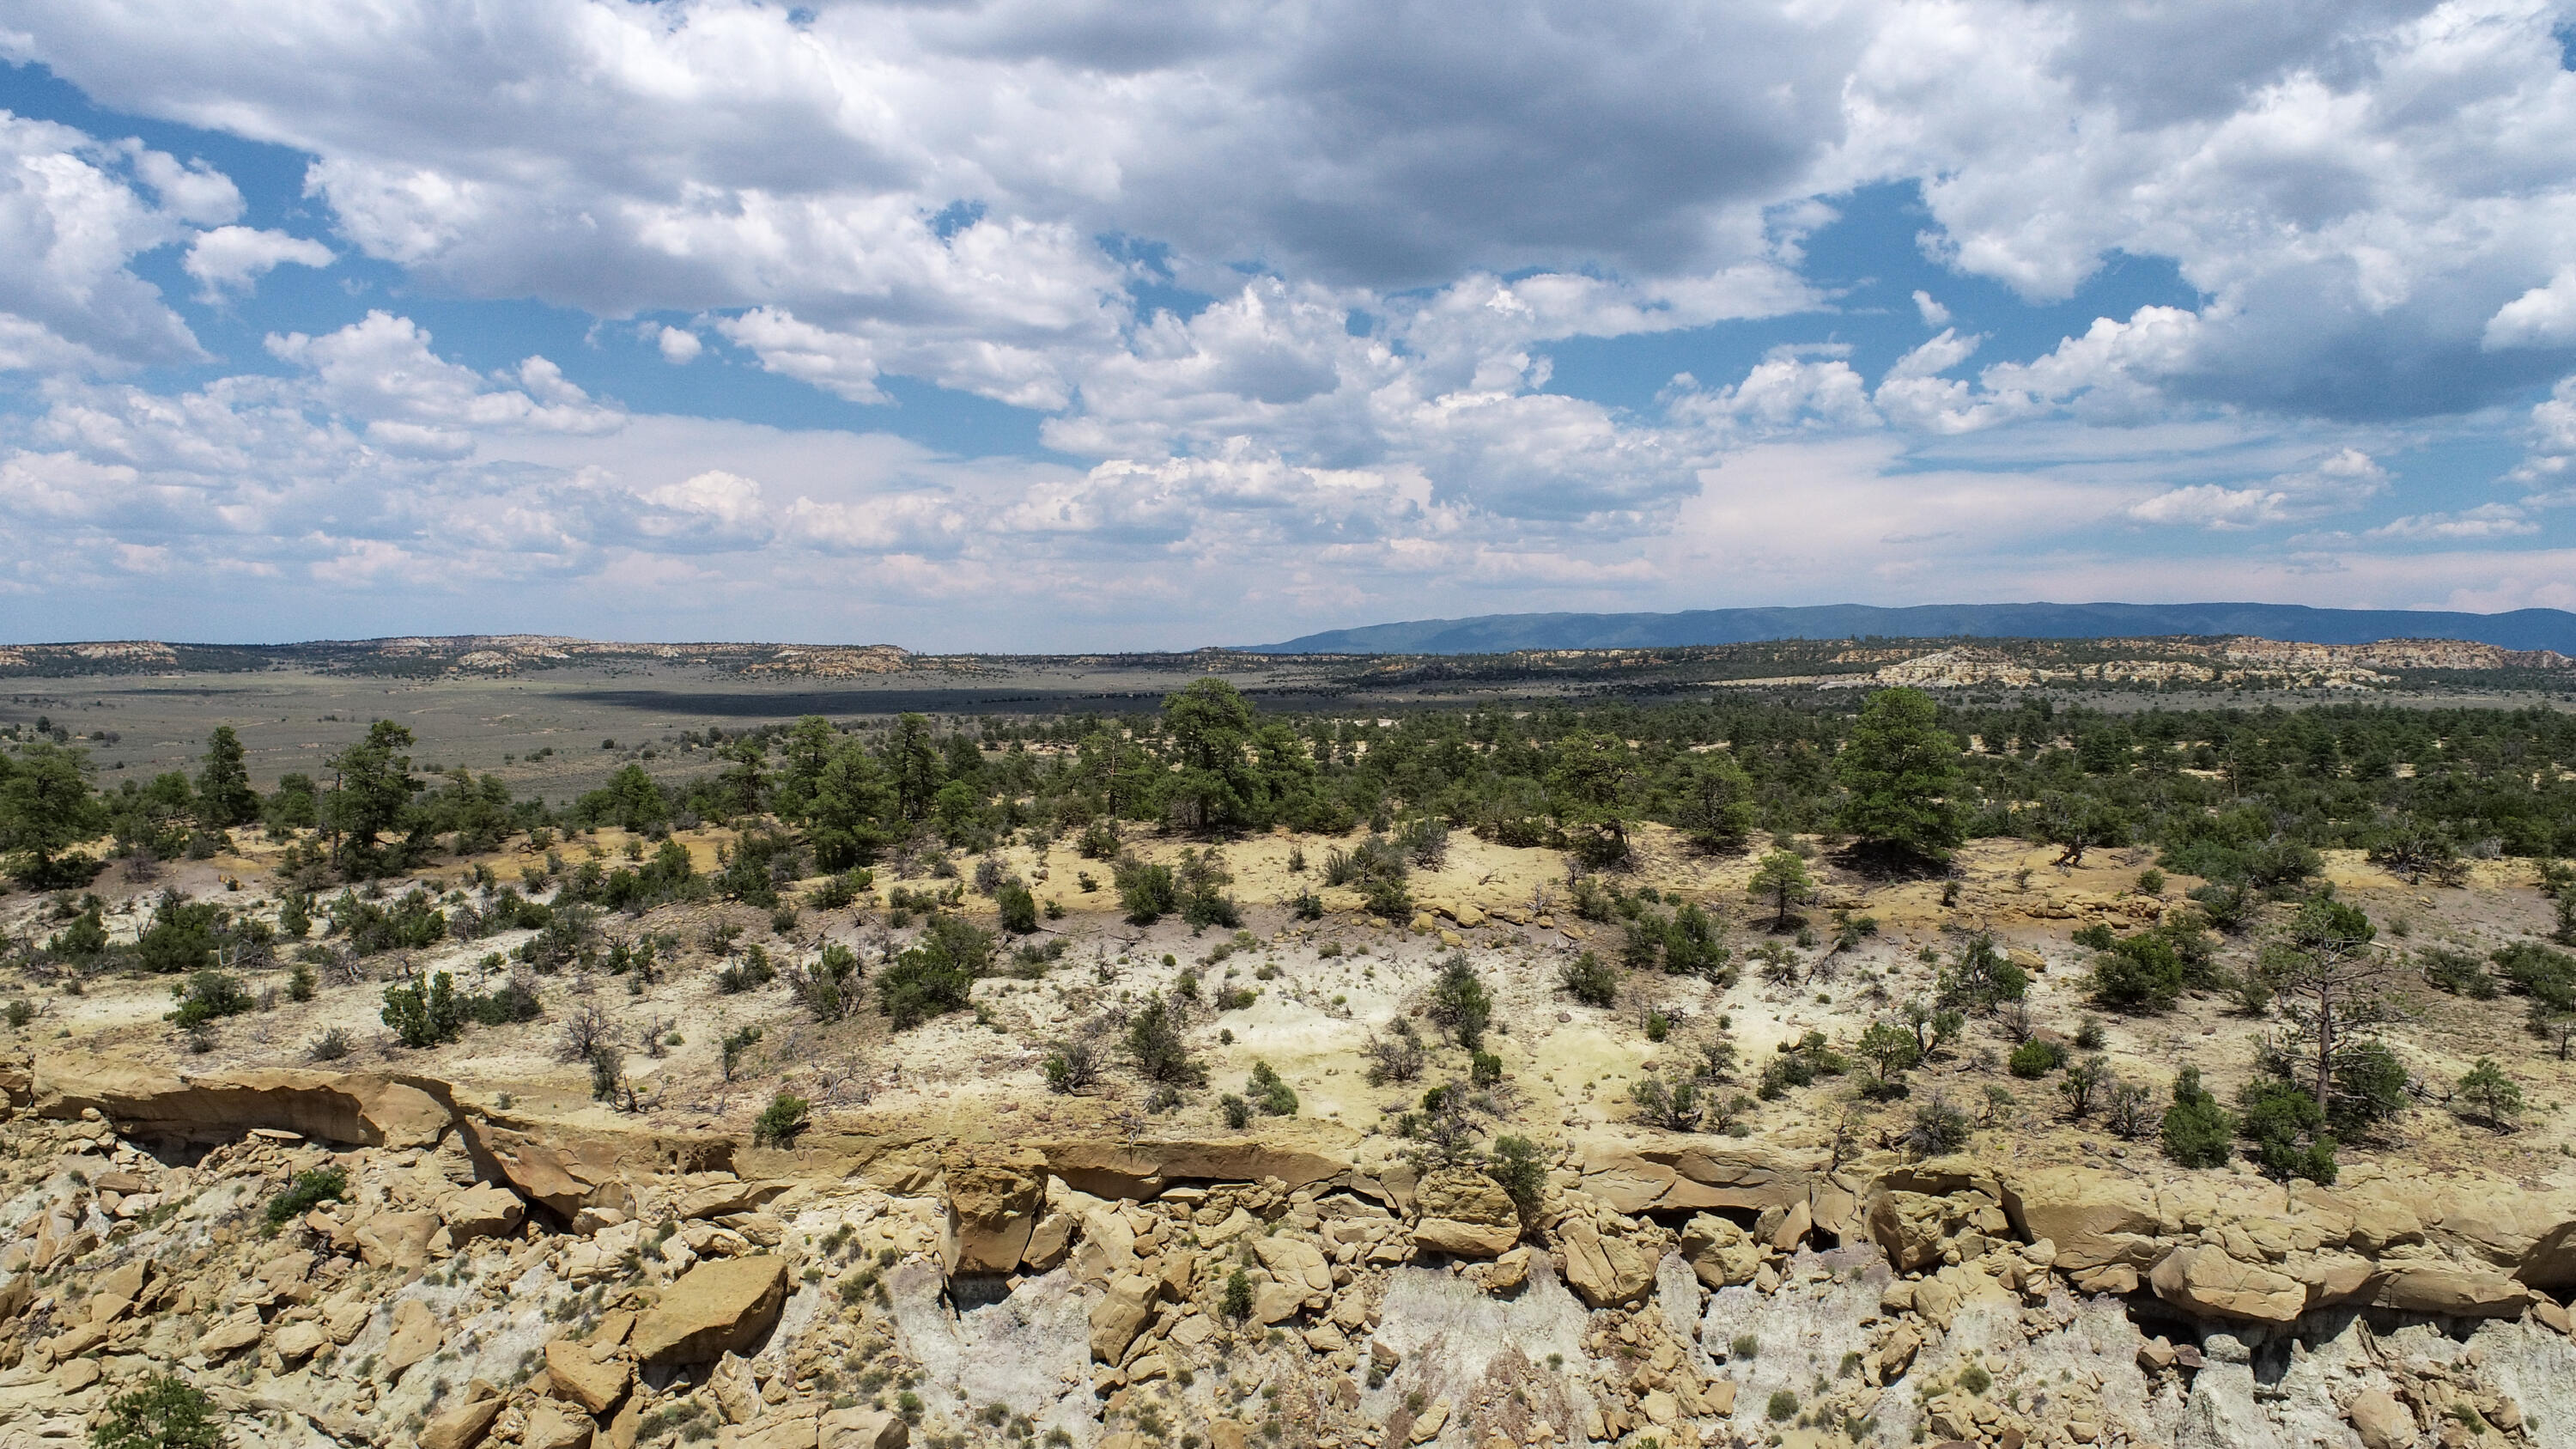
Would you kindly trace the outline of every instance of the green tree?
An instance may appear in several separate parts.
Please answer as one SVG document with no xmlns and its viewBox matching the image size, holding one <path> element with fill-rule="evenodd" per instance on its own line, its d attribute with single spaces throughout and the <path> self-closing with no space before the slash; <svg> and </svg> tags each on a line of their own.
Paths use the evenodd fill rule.
<svg viewBox="0 0 2576 1449">
<path fill-rule="evenodd" d="M 1755 813 L 1753 780 L 1729 751 L 1713 751 L 1696 757 L 1682 775 L 1676 787 L 1675 821 L 1696 847 L 1709 852 L 1730 852 L 1742 847 L 1753 829 Z"/>
<path fill-rule="evenodd" d="M 1924 1053 L 1918 1037 L 1911 1031 L 1890 1021 L 1880 1020 L 1872 1022 L 1855 1044 L 1855 1051 L 1872 1065 L 1873 1070 L 1881 1084 L 1891 1084 L 1898 1075 L 1918 1064 Z"/>
<path fill-rule="evenodd" d="M 1163 701 L 1163 729 L 1176 770 L 1164 786 L 1165 815 L 1180 829 L 1203 833 L 1227 833 L 1257 822 L 1267 814 L 1268 791 L 1251 746 L 1256 731 L 1252 708 L 1231 683 L 1215 678 L 1201 678 Z"/>
<path fill-rule="evenodd" d="M 820 869 L 835 872 L 870 863 L 892 833 L 887 826 L 899 816 L 894 792 L 879 761 L 854 739 L 838 747 L 820 770 L 806 806 L 808 837 Z"/>
<path fill-rule="evenodd" d="M 387 720 L 374 721 L 364 739 L 335 755 L 329 763 L 337 775 L 337 786 L 329 798 L 326 818 L 338 835 L 335 857 L 343 872 L 372 874 L 379 865 L 381 836 L 407 826 L 422 782 L 410 773 L 413 734 L 409 729 Z"/>
<path fill-rule="evenodd" d="M 1577 731 L 1559 740 L 1546 780 L 1550 805 L 1561 827 L 1578 836 L 1577 852 L 1591 864 L 1612 865 L 1627 860 L 1630 850 L 1628 831 L 1636 815 L 1636 763 L 1625 740 L 1616 736 Z"/>
<path fill-rule="evenodd" d="M 1774 850 L 1764 857 L 1747 887 L 1747 897 L 1756 901 L 1768 900 L 1774 907 L 1773 931 L 1786 931 L 1792 923 L 1792 909 L 1812 897 L 1816 886 L 1802 858 L 1789 850 Z"/>
<path fill-rule="evenodd" d="M 2305 902 L 2282 933 L 2264 949 L 2257 968 L 2267 986 L 2282 998 L 2295 1041 L 2312 1053 L 2313 1066 L 2309 1084 L 2321 1120 L 2331 1120 L 2334 1113 L 2335 1073 L 2341 1060 L 2362 1043 L 2357 1034 L 2386 1015 L 2380 986 L 2397 968 L 2396 958 L 2372 950 L 2375 928 L 2363 911 L 2325 895 Z"/>
<path fill-rule="evenodd" d="M 600 798 L 596 813 L 599 818 L 622 829 L 637 832 L 652 830 L 667 823 L 671 814 L 668 800 L 658 783 L 638 764 L 628 763 L 613 774 L 599 793 Z"/>
<path fill-rule="evenodd" d="M 2500 1129 L 2509 1127 L 2513 1117 L 2519 1114 L 2524 1103 L 2520 1087 L 2490 1058 L 2482 1056 L 2475 1060 L 2471 1069 L 2458 1080 L 2458 1094 L 2478 1115 Z"/>
<path fill-rule="evenodd" d="M 729 766 L 720 777 L 735 808 L 745 814 L 759 813 L 766 805 L 770 792 L 767 747 L 758 736 L 743 734 L 726 743 L 720 753 Z"/>
<path fill-rule="evenodd" d="M 95 861 L 71 848 L 105 833 L 109 823 L 107 811 L 90 787 L 91 764 L 86 753 L 41 741 L 26 747 L 14 761 L 0 756 L 0 848 L 9 854 L 9 873 L 27 887 L 41 889 L 85 884 L 98 873 Z"/>
<path fill-rule="evenodd" d="M 889 734 L 885 748 L 885 761 L 896 795 L 899 813 L 904 820 L 919 821 L 926 817 L 943 777 L 943 762 L 929 722 L 923 715 L 908 713 L 900 716 Z"/>
<path fill-rule="evenodd" d="M 228 1435 L 210 1396 L 179 1377 L 165 1374 L 146 1379 L 137 1387 L 110 1400 L 105 1413 L 89 1432 L 93 1449 L 220 1449 Z"/>
<path fill-rule="evenodd" d="M 259 818 L 261 801 L 248 776 L 244 749 L 235 730 L 227 725 L 216 727 L 209 735 L 197 786 L 197 807 L 201 821 L 210 828 L 221 830 L 253 822 Z"/>
<path fill-rule="evenodd" d="M 401 1045 L 412 1049 L 424 1049 L 457 1039 L 462 1033 L 465 1014 L 450 973 L 442 971 L 434 974 L 425 986 L 417 981 L 386 987 L 380 1019 L 393 1031 Z"/>
<path fill-rule="evenodd" d="M 1944 861 L 1964 838 L 1963 812 L 1958 801 L 1958 742 L 1939 726 L 1937 708 L 1929 695 L 1912 688 L 1892 688 L 1875 693 L 1864 706 L 1835 770 L 1848 794 L 1838 823 L 1869 848 L 1922 861 Z"/>
<path fill-rule="evenodd" d="M 1496 1138 L 1486 1164 L 1486 1172 L 1512 1200 L 1517 1216 L 1525 1228 L 1536 1224 L 1543 1206 L 1548 1180 L 1547 1160 L 1536 1142 L 1524 1136 L 1504 1135 Z"/>
</svg>

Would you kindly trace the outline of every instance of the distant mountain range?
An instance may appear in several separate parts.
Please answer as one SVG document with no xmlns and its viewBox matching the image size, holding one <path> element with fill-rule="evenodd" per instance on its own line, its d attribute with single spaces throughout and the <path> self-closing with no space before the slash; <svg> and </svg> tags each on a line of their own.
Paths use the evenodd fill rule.
<svg viewBox="0 0 2576 1449">
<path fill-rule="evenodd" d="M 1701 610 L 1670 613 L 1580 613 L 1510 614 L 1391 623 L 1316 633 L 1276 644 L 1249 646 L 1248 653 L 1481 654 L 1526 650 L 1674 647 L 1791 639 L 1890 638 L 2092 638 L 2176 636 L 2240 636 L 2323 644 L 2358 644 L 2398 638 L 2445 639 L 2576 655 L 2576 612 L 2534 608 L 2495 614 L 2432 611 L 2335 609 L 2258 603 L 2118 604 L 2042 603 L 1882 607 L 1857 605 Z"/>
</svg>

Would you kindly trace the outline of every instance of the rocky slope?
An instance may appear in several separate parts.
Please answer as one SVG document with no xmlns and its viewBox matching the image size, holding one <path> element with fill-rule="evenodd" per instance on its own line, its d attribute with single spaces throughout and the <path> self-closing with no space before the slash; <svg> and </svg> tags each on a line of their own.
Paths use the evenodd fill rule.
<svg viewBox="0 0 2576 1449">
<path fill-rule="evenodd" d="M 2576 1195 L 2494 1179 L 2356 1171 L 2334 1190 L 2240 1176 L 1795 1154 L 1702 1136 L 1642 1136 L 1631 1150 L 1565 1156 L 1525 1213 L 1482 1171 L 1424 1166 L 1368 1141 L 1344 1153 L 1241 1136 L 1016 1142 L 880 1135 L 760 1151 L 722 1135 L 546 1127 L 429 1078 L 277 1071 L 197 1077 L 66 1052 L 11 1069 L 0 1289 L 0 1449 L 69 1443 L 123 1386 L 176 1372 L 228 1409 L 236 1444 L 570 1448 L 716 1440 L 721 1449 L 1063 1443 L 1126 1449 L 1611 1443 L 1679 1449 L 1722 1444 L 2542 1445 L 2576 1440 L 2576 1355 L 2562 1298 L 2576 1283 Z M 281 1195 L 336 1170 L 338 1183 L 308 1207 Z"/>
</svg>

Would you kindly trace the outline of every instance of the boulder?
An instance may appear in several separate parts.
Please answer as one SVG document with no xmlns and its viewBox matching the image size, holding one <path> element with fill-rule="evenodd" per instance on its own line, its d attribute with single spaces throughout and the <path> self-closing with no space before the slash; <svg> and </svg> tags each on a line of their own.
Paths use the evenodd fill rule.
<svg viewBox="0 0 2576 1449">
<path fill-rule="evenodd" d="M 354 1240 L 363 1262 L 370 1266 L 387 1266 L 408 1272 L 424 1268 L 429 1261 L 431 1241 L 444 1226 L 435 1213 L 378 1211 L 361 1220 L 354 1229 Z"/>
<path fill-rule="evenodd" d="M 2048 1239 L 2056 1244 L 2060 1270 L 2076 1272 L 2120 1261 L 2143 1268 L 2158 1255 L 2153 1241 L 2163 1230 L 2153 1186 L 2146 1180 L 2083 1167 L 2052 1167 L 2044 1171 L 2003 1175 L 1999 1182 L 2001 1204 L 2014 1229 L 2029 1240 Z"/>
<path fill-rule="evenodd" d="M 438 1206 L 439 1216 L 449 1230 L 452 1240 L 459 1243 L 478 1238 L 504 1236 L 516 1229 L 525 1217 L 525 1203 L 513 1192 L 490 1184 L 476 1184 L 441 1201 Z"/>
<path fill-rule="evenodd" d="M 1334 1285 L 1330 1265 L 1318 1248 L 1311 1242 L 1284 1234 L 1256 1238 L 1252 1244 L 1256 1258 L 1272 1275 L 1275 1281 L 1292 1286 L 1302 1284 L 1310 1292 L 1330 1292 Z"/>
<path fill-rule="evenodd" d="M 1071 1213 L 1063 1211 L 1048 1211 L 1037 1219 L 1022 1255 L 1023 1265 L 1032 1272 L 1050 1271 L 1063 1263 L 1070 1253 L 1078 1223 Z"/>
<path fill-rule="evenodd" d="M 1467 1257 L 1491 1258 L 1511 1248 L 1520 1236 L 1520 1221 L 1509 1196 L 1490 1176 L 1472 1169 L 1446 1168 L 1426 1175 L 1416 1187 L 1415 1198 L 1420 1216 L 1413 1230 L 1414 1243 L 1423 1249 Z"/>
<path fill-rule="evenodd" d="M 1750 1282 L 1763 1264 L 1763 1250 L 1735 1221 L 1710 1214 L 1699 1214 L 1688 1221 L 1682 1233 L 1679 1252 L 1702 1282 L 1713 1289 Z"/>
<path fill-rule="evenodd" d="M 445 1102 L 420 1086 L 382 1074 L 266 1069 L 198 1076 L 70 1051 L 41 1058 L 33 1065 L 33 1108 L 43 1116 L 71 1121 L 92 1108 L 133 1135 L 206 1143 L 233 1140 L 254 1129 L 286 1130 L 307 1138 L 352 1145 L 406 1148 L 432 1146 L 456 1120 Z"/>
<path fill-rule="evenodd" d="M 1594 1309 L 1624 1306 L 1638 1300 L 1654 1285 L 1656 1257 L 1621 1234 L 1603 1235 L 1589 1219 L 1572 1216 L 1556 1229 L 1566 1257 L 1566 1282 Z"/>
<path fill-rule="evenodd" d="M 682 1194 L 674 1205 L 674 1214 L 683 1219 L 717 1218 L 752 1211 L 785 1192 L 791 1184 L 786 1182 L 737 1179 L 710 1184 Z"/>
<path fill-rule="evenodd" d="M 587 1412 L 596 1417 L 606 1413 L 625 1396 L 631 1379 L 631 1367 L 625 1359 L 613 1355 L 601 1362 L 592 1346 L 559 1338 L 546 1344 L 545 1358 L 550 1389 L 555 1396 L 580 1405 Z"/>
<path fill-rule="evenodd" d="M 1970 1190 L 1941 1195 L 1883 1188 L 1870 1196 L 1864 1212 L 1869 1236 L 1900 1272 L 1916 1272 L 1941 1264 L 1952 1239 L 1969 1233 L 1996 1240 L 2008 1234 L 2011 1226 L 1997 1201 L 1982 1191 Z"/>
<path fill-rule="evenodd" d="M 1159 1280 L 1132 1273 L 1119 1275 L 1110 1281 L 1102 1297 L 1093 1303 L 1089 1312 L 1091 1356 L 1100 1362 L 1117 1364 L 1150 1317 L 1162 1286 Z"/>
<path fill-rule="evenodd" d="M 506 1402 L 496 1388 L 478 1377 L 471 1381 L 461 1399 L 430 1418 L 420 1431 L 418 1436 L 421 1449 L 474 1449 L 482 1440 Z"/>
<path fill-rule="evenodd" d="M 2519 1317 L 2535 1295 L 2521 1283 L 2484 1269 L 2454 1264 L 2404 1264 L 2383 1279 L 2371 1300 L 2378 1307 L 2452 1317 Z"/>
<path fill-rule="evenodd" d="M 380 1356 L 380 1364 L 389 1377 L 398 1377 L 403 1371 L 435 1354 L 443 1343 L 443 1335 L 435 1314 L 418 1298 L 406 1298 L 395 1305 L 387 1345 Z"/>
<path fill-rule="evenodd" d="M 2307 1306 L 2307 1286 L 2293 1278 L 2258 1265 L 2243 1263 L 2214 1245 L 2177 1249 L 2154 1267 L 2149 1282 L 2159 1298 L 2197 1316 L 2283 1324 L 2296 1320 Z"/>
<path fill-rule="evenodd" d="M 538 1399 L 528 1406 L 520 1438 L 521 1449 L 586 1449 L 592 1442 L 596 1426 L 588 1415 L 558 1399 Z"/>
<path fill-rule="evenodd" d="M 588 1206 L 627 1206 L 629 1197 L 618 1168 L 616 1147 L 604 1141 L 581 1139 L 542 1142 L 523 1134 L 468 1118 L 464 1125 L 468 1145 L 480 1165 L 486 1165 L 526 1199 L 541 1205 L 568 1220 Z"/>
<path fill-rule="evenodd" d="M 196 1348 L 209 1361 L 215 1361 L 257 1343 L 261 1336 L 263 1326 L 255 1311 L 246 1311 L 218 1322 L 207 1329 L 197 1342 Z"/>
<path fill-rule="evenodd" d="M 1031 1153 L 1024 1158 L 953 1163 L 946 1168 L 946 1217 L 942 1245 L 943 1260 L 949 1274 L 1005 1275 L 1018 1268 L 1046 1199 L 1046 1174 L 1042 1161 Z"/>
<path fill-rule="evenodd" d="M 670 1286 L 660 1301 L 638 1319 L 630 1337 L 638 1360 L 651 1365 L 708 1362 L 729 1351 L 740 1352 L 754 1346 L 774 1324 L 786 1295 L 787 1265 L 784 1259 L 769 1254 L 700 1262 Z"/>
<path fill-rule="evenodd" d="M 278 1329 L 271 1343 L 281 1359 L 291 1364 L 309 1357 L 330 1341 L 327 1331 L 320 1323 L 307 1320 L 286 1325 Z"/>
<path fill-rule="evenodd" d="M 2356 1395 L 2346 1409 L 2346 1416 L 2366 1449 L 2409 1449 L 2418 1442 L 2418 1428 L 2413 1415 L 2385 1390 L 2371 1389 Z"/>
<path fill-rule="evenodd" d="M 1644 1161 L 1670 1168 L 1676 1175 L 1675 1184 L 1653 1206 L 1659 1210 L 1677 1210 L 1790 1208 L 1793 1204 L 1808 1201 L 1823 1164 L 1820 1158 L 1810 1167 L 1776 1151 L 1747 1144 L 1716 1145 L 1703 1140 L 1692 1146 L 1647 1147 L 1637 1154 Z"/>
<path fill-rule="evenodd" d="M 908 1427 L 899 1416 L 867 1407 L 832 1410 L 822 1417 L 818 1426 L 818 1449 L 903 1449 L 908 1440 Z"/>
</svg>

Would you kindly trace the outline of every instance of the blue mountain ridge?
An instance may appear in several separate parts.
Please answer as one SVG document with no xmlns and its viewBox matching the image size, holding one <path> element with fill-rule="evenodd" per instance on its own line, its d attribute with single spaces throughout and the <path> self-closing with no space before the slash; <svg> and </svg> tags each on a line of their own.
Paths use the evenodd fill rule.
<svg viewBox="0 0 2576 1449">
<path fill-rule="evenodd" d="M 2243 635 L 2282 641 L 2353 645 L 2395 638 L 2445 639 L 2576 655 L 2576 613 L 2539 607 L 2492 614 L 2438 611 L 2342 609 L 2243 602 L 2160 604 L 2038 602 L 1887 607 L 1856 605 L 1712 609 L 1664 613 L 1532 613 L 1396 622 L 1320 632 L 1274 644 L 1247 646 L 1247 652 L 1274 654 L 1470 654 L 1535 649 L 1650 648 L 1792 639 L 1887 638 L 2067 638 Z"/>
</svg>

